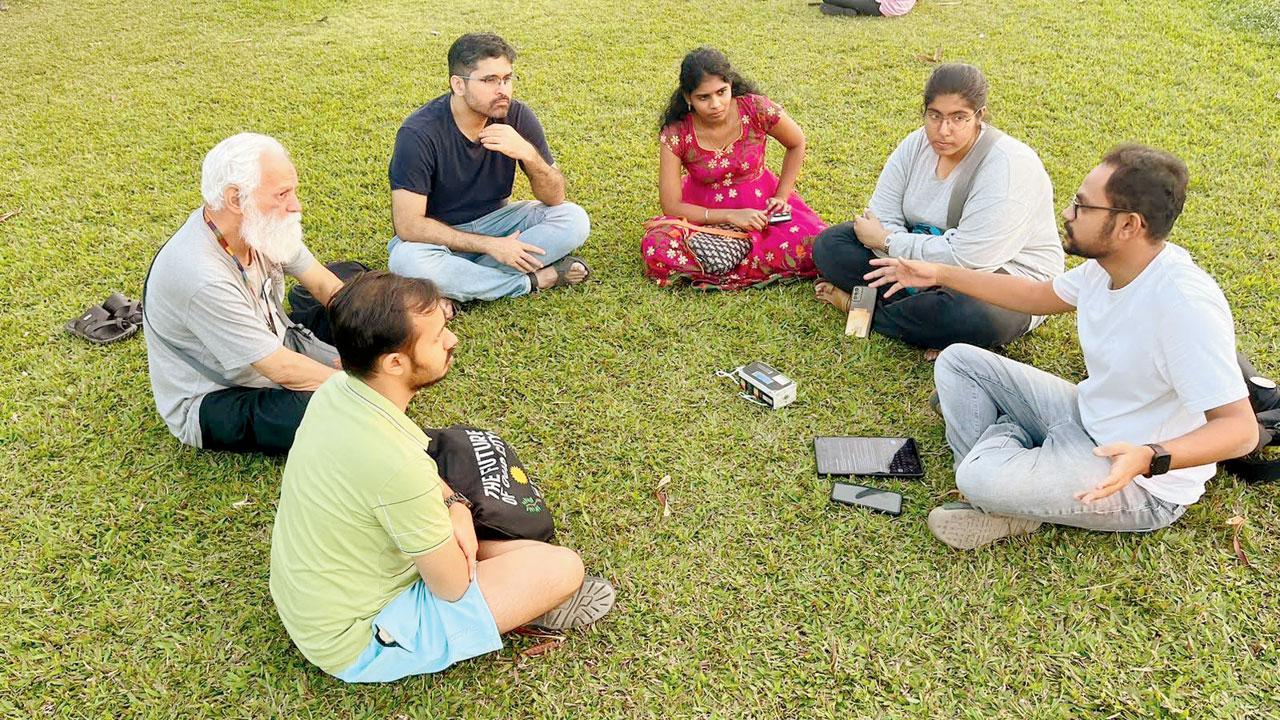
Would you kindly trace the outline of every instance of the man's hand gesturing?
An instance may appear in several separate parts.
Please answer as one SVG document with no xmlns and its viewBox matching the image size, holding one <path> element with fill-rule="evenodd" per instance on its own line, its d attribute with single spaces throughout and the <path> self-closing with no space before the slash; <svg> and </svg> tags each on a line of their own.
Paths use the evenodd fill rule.
<svg viewBox="0 0 1280 720">
<path fill-rule="evenodd" d="M 888 297 L 906 288 L 928 288 L 942 284 L 941 276 L 945 268 L 937 264 L 921 261 L 896 258 L 872 258 L 869 263 L 876 269 L 866 274 L 863 278 L 869 281 L 869 287 L 876 288 L 890 284 L 883 296 Z"/>
</svg>

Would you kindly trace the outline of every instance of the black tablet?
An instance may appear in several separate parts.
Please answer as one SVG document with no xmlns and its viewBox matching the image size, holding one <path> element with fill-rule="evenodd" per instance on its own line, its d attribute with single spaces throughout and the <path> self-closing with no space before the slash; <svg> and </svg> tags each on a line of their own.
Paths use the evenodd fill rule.
<svg viewBox="0 0 1280 720">
<path fill-rule="evenodd" d="M 818 475 L 858 476 L 922 477 L 924 473 L 923 465 L 914 438 L 831 436 L 815 438 L 814 444 Z"/>
</svg>

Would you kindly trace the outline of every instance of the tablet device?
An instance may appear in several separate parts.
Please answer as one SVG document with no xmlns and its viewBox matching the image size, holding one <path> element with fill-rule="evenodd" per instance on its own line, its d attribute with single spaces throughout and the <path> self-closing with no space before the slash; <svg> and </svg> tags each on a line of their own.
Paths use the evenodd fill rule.
<svg viewBox="0 0 1280 720">
<path fill-rule="evenodd" d="M 870 437 L 841 436 L 837 437 L 817 437 L 814 441 L 818 475 L 910 477 L 915 479 L 924 475 L 923 465 L 914 438 Z"/>
</svg>

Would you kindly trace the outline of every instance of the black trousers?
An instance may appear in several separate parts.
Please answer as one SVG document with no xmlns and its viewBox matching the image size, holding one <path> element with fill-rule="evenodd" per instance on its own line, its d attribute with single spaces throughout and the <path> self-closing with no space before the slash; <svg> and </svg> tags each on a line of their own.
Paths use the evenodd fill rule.
<svg viewBox="0 0 1280 720">
<path fill-rule="evenodd" d="M 985 348 L 993 348 L 1005 345 L 1028 331 L 1031 321 L 1030 315 L 1001 308 L 944 288 L 932 288 L 912 294 L 900 291 L 888 299 L 883 298 L 886 287 L 877 288 L 877 304 L 871 328 L 878 333 L 927 349 L 942 349 L 953 343 L 963 343 Z M 828 228 L 814 240 L 813 259 L 822 276 L 841 290 L 848 291 L 854 286 L 867 284 L 864 275 L 874 269 L 869 262 L 875 255 L 858 241 L 851 221 Z"/>
<path fill-rule="evenodd" d="M 233 387 L 207 394 L 202 399 L 199 413 L 203 449 L 247 453 L 284 454 L 289 451 L 313 392 L 277 388 L 261 388 Z M 291 318 L 296 322 L 309 328 L 318 335 L 317 328 L 328 331 L 327 317 L 321 306 L 320 313 Z"/>
<path fill-rule="evenodd" d="M 826 14 L 833 15 L 849 15 L 882 16 L 879 0 L 824 0 L 821 10 Z"/>
<path fill-rule="evenodd" d="M 201 400 L 200 419 L 203 449 L 248 453 L 284 454 L 289 451 L 310 399 L 314 393 L 294 390 L 235 387 L 209 393 Z"/>
<path fill-rule="evenodd" d="M 285 389 L 269 389 L 236 387 L 207 394 L 201 401 L 200 420 L 203 449 L 237 452 L 260 452 L 268 454 L 283 454 L 289 451 L 312 393 Z M 300 283 L 290 291 L 291 320 L 308 328 L 323 342 L 333 343 L 326 308 L 316 301 Z M 326 266 L 345 282 L 366 271 L 368 267 L 356 261 L 330 263 Z"/>
</svg>

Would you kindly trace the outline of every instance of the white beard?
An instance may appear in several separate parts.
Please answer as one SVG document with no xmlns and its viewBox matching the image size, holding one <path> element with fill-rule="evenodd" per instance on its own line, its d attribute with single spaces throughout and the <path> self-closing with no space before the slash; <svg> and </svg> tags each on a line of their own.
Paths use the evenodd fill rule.
<svg viewBox="0 0 1280 720">
<path fill-rule="evenodd" d="M 293 212 L 277 217 L 271 217 L 259 212 L 255 203 L 251 202 L 243 205 L 243 217 L 240 229 L 241 236 L 248 245 L 261 254 L 269 261 L 276 264 L 284 264 L 294 259 L 303 247 L 301 220 L 301 212 Z"/>
</svg>

